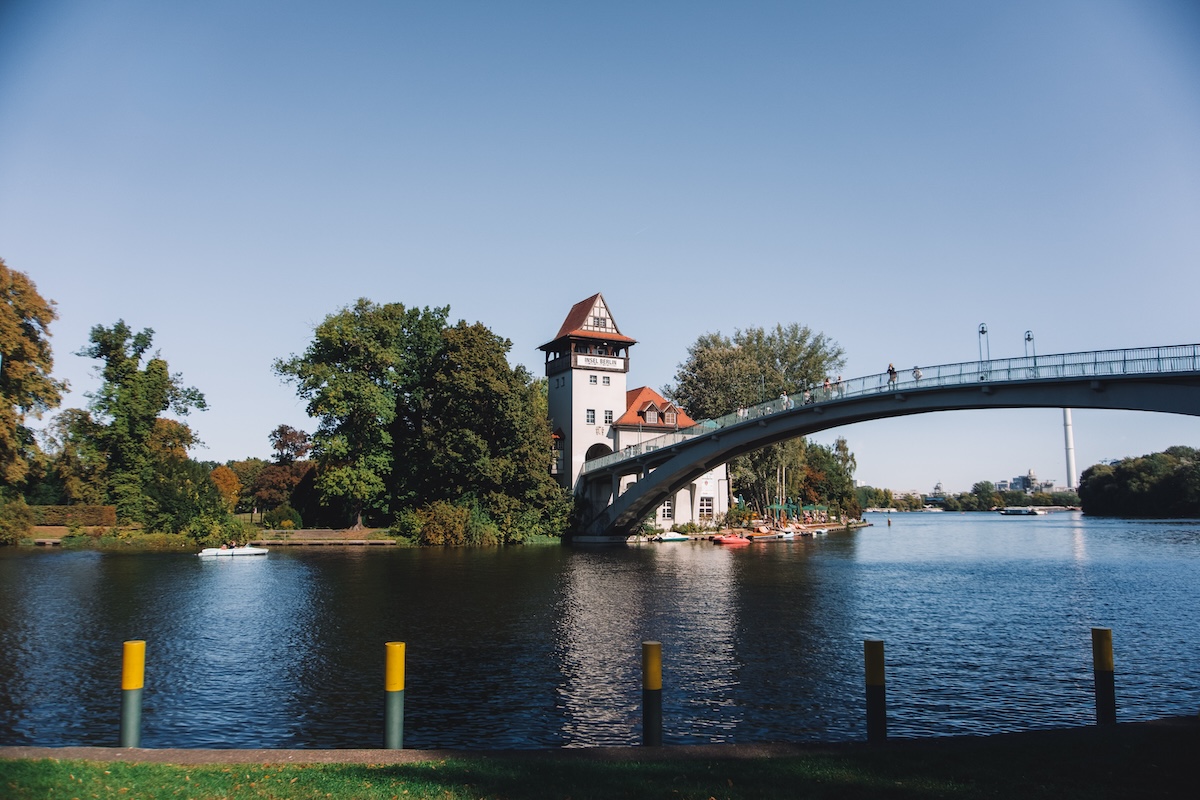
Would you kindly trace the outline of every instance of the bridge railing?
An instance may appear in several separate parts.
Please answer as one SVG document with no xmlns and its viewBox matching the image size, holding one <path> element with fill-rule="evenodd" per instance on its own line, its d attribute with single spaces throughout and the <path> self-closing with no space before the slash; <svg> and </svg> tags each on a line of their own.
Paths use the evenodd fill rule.
<svg viewBox="0 0 1200 800">
<path fill-rule="evenodd" d="M 921 366 L 899 371 L 891 379 L 888 372 L 808 387 L 799 392 L 737 410 L 717 418 L 703 420 L 695 424 L 587 462 L 583 465 L 582 475 L 735 425 L 747 424 L 763 417 L 805 405 L 829 404 L 886 392 L 899 392 L 991 382 L 1049 380 L 1126 375 L 1200 372 L 1200 344 L 1159 347 L 1097 351 L 956 363 L 947 365 Z"/>
</svg>

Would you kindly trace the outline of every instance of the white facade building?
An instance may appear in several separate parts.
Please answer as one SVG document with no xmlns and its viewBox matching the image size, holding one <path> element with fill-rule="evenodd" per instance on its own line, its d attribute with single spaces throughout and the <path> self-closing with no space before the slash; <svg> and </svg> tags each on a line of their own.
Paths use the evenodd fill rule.
<svg viewBox="0 0 1200 800">
<path fill-rule="evenodd" d="M 561 485 L 574 490 L 584 462 L 694 424 L 685 412 L 648 387 L 626 389 L 630 347 L 637 341 L 621 334 L 601 293 L 575 304 L 554 339 L 539 348 L 546 353 L 546 374 L 548 381 L 548 404 L 557 455 L 553 469 Z M 712 526 L 727 513 L 730 491 L 725 464 L 698 478 L 656 509 L 654 526 L 665 529 L 691 522 Z M 633 475 L 621 479 L 620 492 L 637 480 Z"/>
</svg>

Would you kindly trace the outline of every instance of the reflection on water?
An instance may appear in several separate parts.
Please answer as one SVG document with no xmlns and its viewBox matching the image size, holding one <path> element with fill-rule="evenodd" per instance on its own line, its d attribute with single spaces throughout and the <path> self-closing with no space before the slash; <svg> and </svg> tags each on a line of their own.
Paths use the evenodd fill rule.
<svg viewBox="0 0 1200 800">
<path fill-rule="evenodd" d="M 0 556 L 0 745 L 116 745 L 122 640 L 148 640 L 142 743 L 148 747 L 379 747 L 383 728 L 383 643 L 407 642 L 405 744 L 412 747 L 519 748 L 639 743 L 641 737 L 640 642 L 663 641 L 664 739 L 667 743 L 841 740 L 864 738 L 862 639 L 881 638 L 886 644 L 890 734 L 898 737 L 980 733 L 1088 724 L 1093 720 L 1090 627 L 1113 628 L 1119 719 L 1195 713 L 1200 704 L 1200 670 L 1194 651 L 1200 636 L 1200 524 L 1093 520 L 1073 513 L 1021 518 L 996 515 L 902 514 L 862 531 L 730 550 L 700 542 L 595 550 L 549 547 L 488 550 L 278 549 L 265 558 L 206 560 L 184 555 L 2 550 Z"/>
</svg>

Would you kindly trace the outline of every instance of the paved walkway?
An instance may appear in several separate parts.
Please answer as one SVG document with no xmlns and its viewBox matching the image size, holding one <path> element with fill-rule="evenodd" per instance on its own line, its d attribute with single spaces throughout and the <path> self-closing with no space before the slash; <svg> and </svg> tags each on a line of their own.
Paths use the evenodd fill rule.
<svg viewBox="0 0 1200 800">
<path fill-rule="evenodd" d="M 395 750 L 373 749 L 303 750 L 285 749 L 150 749 L 103 747 L 0 747 L 0 760 L 53 758 L 98 761 L 149 762 L 188 765 L 253 763 L 258 764 L 398 764 L 459 758 L 554 759 L 601 761 L 663 761 L 776 758 L 880 747 L 903 749 L 954 747 L 965 748 L 983 747 L 1016 739 L 1051 742 L 1067 739 L 1084 742 L 1114 737 L 1137 736 L 1153 731 L 1159 733 L 1176 733 L 1181 736 L 1200 737 L 1200 716 L 1188 716 L 1136 723 L 1124 723 L 1103 728 L 1095 726 L 981 736 L 963 736 L 914 739 L 893 739 L 882 745 L 870 745 L 864 742 L 796 744 L 722 744 L 651 747 L 600 747 L 527 750 Z"/>
</svg>

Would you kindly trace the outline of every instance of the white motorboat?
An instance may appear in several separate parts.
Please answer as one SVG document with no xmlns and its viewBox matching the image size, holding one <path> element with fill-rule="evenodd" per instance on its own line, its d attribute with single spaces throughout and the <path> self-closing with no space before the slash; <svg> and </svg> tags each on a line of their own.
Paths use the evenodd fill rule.
<svg viewBox="0 0 1200 800">
<path fill-rule="evenodd" d="M 254 547 L 248 545 L 243 547 L 234 547 L 206 548 L 196 555 L 204 557 L 225 557 L 266 555 L 269 551 L 266 548 Z"/>
<path fill-rule="evenodd" d="M 690 541 L 690 537 L 681 533 L 672 531 L 668 531 L 657 535 L 651 538 L 651 541 L 662 542 L 675 542 Z"/>
</svg>

